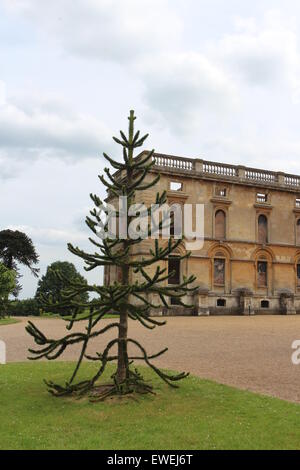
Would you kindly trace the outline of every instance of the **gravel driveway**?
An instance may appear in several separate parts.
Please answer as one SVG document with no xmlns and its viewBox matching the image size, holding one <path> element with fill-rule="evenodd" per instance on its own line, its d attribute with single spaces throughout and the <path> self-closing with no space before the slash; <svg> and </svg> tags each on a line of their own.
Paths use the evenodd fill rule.
<svg viewBox="0 0 300 470">
<path fill-rule="evenodd" d="M 137 339 L 144 345 L 149 353 L 157 352 L 167 345 L 170 351 L 155 361 L 157 365 L 180 371 L 185 370 L 204 378 L 212 379 L 218 382 L 282 398 L 300 403 L 300 366 L 292 365 L 291 358 L 293 341 L 300 338 L 300 316 L 259 316 L 255 317 L 180 317 L 168 318 L 167 325 L 153 331 L 147 330 L 131 320 L 129 326 L 130 336 Z M 0 327 L 0 340 L 6 341 L 8 362 L 17 362 L 26 360 L 28 347 L 33 347 L 33 340 L 25 331 L 26 319 L 22 319 L 21 323 Z M 34 318 L 34 322 L 44 333 L 56 339 L 65 333 L 65 323 L 57 319 L 42 319 Z M 100 351 L 105 342 L 103 337 L 91 343 L 88 353 Z M 63 360 L 75 360 L 78 352 L 74 347 L 64 353 Z M 105 341 L 113 335 L 109 333 L 105 335 Z M 79 329 L 83 329 L 84 325 L 80 323 Z M 104 324 L 113 320 L 103 320 Z"/>
</svg>

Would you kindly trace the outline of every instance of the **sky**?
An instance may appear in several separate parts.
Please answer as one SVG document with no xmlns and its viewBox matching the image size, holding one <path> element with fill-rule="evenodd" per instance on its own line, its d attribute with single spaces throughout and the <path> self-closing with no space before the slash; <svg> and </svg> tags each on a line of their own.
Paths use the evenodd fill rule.
<svg viewBox="0 0 300 470">
<path fill-rule="evenodd" d="M 134 109 L 138 118 L 136 124 L 141 131 L 151 133 L 145 147 L 164 153 L 283 171 L 300 174 L 300 1 L 294 0 L 89 0 L 0 0 L 0 230 L 8 228 L 22 230 L 31 237 L 40 256 L 41 276 L 51 262 L 69 260 L 92 282 L 102 282 L 102 272 L 84 273 L 82 262 L 68 252 L 66 244 L 70 241 L 84 249 L 89 248 L 84 220 L 91 207 L 89 195 L 93 191 L 103 197 L 105 191 L 98 178 L 105 165 L 102 152 L 120 159 L 120 150 L 111 139 L 121 128 L 126 130 L 129 109 Z M 35 295 L 37 280 L 27 271 L 22 269 L 23 299 Z"/>
</svg>

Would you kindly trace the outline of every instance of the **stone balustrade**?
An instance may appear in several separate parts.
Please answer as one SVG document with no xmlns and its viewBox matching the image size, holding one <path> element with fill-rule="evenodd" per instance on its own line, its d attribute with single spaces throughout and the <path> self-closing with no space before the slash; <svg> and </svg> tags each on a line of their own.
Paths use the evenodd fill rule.
<svg viewBox="0 0 300 470">
<path fill-rule="evenodd" d="M 267 184 L 294 189 L 300 188 L 300 176 L 287 174 L 280 172 L 269 171 L 240 166 L 207 161 L 200 159 L 192 159 L 169 155 L 155 153 L 153 157 L 156 167 L 170 171 L 170 169 L 179 170 L 185 172 L 192 172 L 198 174 L 221 177 L 228 179 L 232 179 L 236 181 L 240 180 L 244 182 L 246 181 L 254 183 Z"/>
</svg>

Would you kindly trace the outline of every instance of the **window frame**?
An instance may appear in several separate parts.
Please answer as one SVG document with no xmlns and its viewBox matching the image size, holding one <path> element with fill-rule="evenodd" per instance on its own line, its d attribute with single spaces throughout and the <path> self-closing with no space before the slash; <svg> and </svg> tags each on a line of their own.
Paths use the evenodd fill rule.
<svg viewBox="0 0 300 470">
<path fill-rule="evenodd" d="M 223 241 L 227 239 L 227 211 L 224 210 L 224 208 L 216 207 L 214 213 L 213 227 L 214 229 L 214 239 L 219 240 L 223 240 Z M 222 237 L 217 237 L 216 234 L 216 218 L 218 213 L 220 213 L 221 211 L 224 215 L 224 236 Z"/>
<path fill-rule="evenodd" d="M 216 256 L 214 256 L 213 259 L 213 285 L 216 287 L 224 287 L 225 289 L 226 283 L 226 257 Z M 219 283 L 215 281 L 215 270 L 216 264 L 215 266 L 216 261 L 222 261 L 222 262 L 224 265 L 224 281 L 223 283 Z"/>
<path fill-rule="evenodd" d="M 258 213 L 257 216 L 256 221 L 257 219 L 257 243 L 261 245 L 266 245 L 268 244 L 270 239 L 269 232 L 269 217 L 264 213 Z M 265 241 L 261 241 L 259 235 L 260 222 L 259 221 L 261 217 L 265 218 L 266 222 L 266 239 Z"/>
</svg>

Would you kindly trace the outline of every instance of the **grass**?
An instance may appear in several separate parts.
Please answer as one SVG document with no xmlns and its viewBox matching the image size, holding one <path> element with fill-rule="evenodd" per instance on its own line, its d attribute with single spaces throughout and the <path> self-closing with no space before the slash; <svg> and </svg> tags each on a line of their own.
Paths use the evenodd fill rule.
<svg viewBox="0 0 300 470">
<path fill-rule="evenodd" d="M 18 320 L 14 318 L 6 318 L 2 319 L 1 317 L 0 322 L 0 326 L 4 325 L 8 325 L 12 324 L 19 323 L 20 320 Z"/>
<path fill-rule="evenodd" d="M 164 449 L 300 449 L 300 409 L 299 405 L 237 389 L 192 377 L 182 382 L 178 390 L 171 389 L 161 382 L 146 369 L 145 376 L 151 378 L 157 389 L 157 396 L 140 396 L 137 401 L 128 399 L 107 401 L 102 403 L 91 403 L 86 399 L 55 398 L 48 394 L 42 381 L 43 377 L 63 383 L 75 366 L 71 363 L 42 363 L 23 363 L 0 366 L 0 390 L 1 394 L 0 409 L 0 449 Z M 81 376 L 85 377 L 94 372 L 95 364 L 84 363 Z"/>
</svg>

